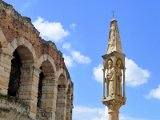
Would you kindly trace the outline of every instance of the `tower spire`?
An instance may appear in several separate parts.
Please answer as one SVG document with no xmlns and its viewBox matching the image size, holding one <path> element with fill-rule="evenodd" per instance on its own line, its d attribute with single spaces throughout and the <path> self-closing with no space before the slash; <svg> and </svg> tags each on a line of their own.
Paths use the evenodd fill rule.
<svg viewBox="0 0 160 120">
<path fill-rule="evenodd" d="M 118 27 L 117 20 L 114 19 L 114 18 L 111 20 L 110 25 L 110 29 L 109 34 L 108 45 L 107 54 L 111 54 L 109 53 L 116 51 L 120 53 L 122 53 L 121 41 L 120 38 L 119 31 Z M 113 17 L 114 17 L 114 11 L 113 13 Z"/>
</svg>

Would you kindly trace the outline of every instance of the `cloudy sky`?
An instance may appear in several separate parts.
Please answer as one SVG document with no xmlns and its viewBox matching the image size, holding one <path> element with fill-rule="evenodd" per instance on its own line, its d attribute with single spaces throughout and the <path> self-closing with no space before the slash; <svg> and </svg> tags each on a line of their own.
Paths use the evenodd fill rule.
<svg viewBox="0 0 160 120">
<path fill-rule="evenodd" d="M 27 16 L 31 18 L 32 22 L 39 31 L 42 37 L 46 40 L 51 40 L 56 43 L 58 49 L 62 51 L 72 79 L 74 83 L 74 101 L 73 120 L 107 120 L 107 108 L 101 103 L 102 93 L 102 58 L 101 56 L 105 54 L 107 49 L 108 34 L 110 21 L 112 18 L 112 11 L 115 10 L 115 17 L 118 21 L 123 51 L 126 55 L 126 81 L 127 85 L 126 89 L 127 93 L 127 101 L 125 106 L 121 107 L 120 112 L 120 120 L 160 120 L 160 53 L 159 45 L 160 43 L 160 12 L 160 0 L 4 0 L 13 5 L 16 10 L 23 16 Z"/>
</svg>

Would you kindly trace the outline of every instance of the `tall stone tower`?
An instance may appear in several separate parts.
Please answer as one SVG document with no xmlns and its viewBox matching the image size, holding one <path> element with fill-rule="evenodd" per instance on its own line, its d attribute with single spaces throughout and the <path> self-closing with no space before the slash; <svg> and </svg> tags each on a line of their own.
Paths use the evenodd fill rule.
<svg viewBox="0 0 160 120">
<path fill-rule="evenodd" d="M 125 89 L 125 56 L 122 52 L 122 50 L 119 32 L 117 22 L 115 19 L 112 19 L 110 23 L 110 27 L 108 43 L 108 48 L 106 54 L 102 56 L 103 58 L 103 95 L 102 100 L 103 104 L 107 106 L 108 108 L 108 120 L 119 120 L 119 110 L 121 106 L 125 104 L 126 100 Z"/>
</svg>

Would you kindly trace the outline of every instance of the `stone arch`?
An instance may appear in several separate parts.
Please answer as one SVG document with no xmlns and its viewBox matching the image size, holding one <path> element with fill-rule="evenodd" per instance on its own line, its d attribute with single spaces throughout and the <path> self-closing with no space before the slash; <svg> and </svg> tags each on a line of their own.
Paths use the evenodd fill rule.
<svg viewBox="0 0 160 120">
<path fill-rule="evenodd" d="M 42 54 L 38 61 L 38 68 L 40 68 L 40 67 L 44 61 L 48 61 L 47 60 L 52 64 L 54 71 L 58 71 L 56 69 L 55 63 L 52 57 L 47 54 Z"/>
<path fill-rule="evenodd" d="M 37 119 L 39 119 L 43 118 L 49 120 L 54 116 L 55 107 L 54 106 L 55 92 L 54 88 L 56 87 L 55 76 L 56 71 L 53 59 L 48 55 L 46 54 L 41 56 L 38 62 L 38 67 L 39 67 L 41 71 L 39 75 L 38 93 L 37 102 Z"/>
<path fill-rule="evenodd" d="M 11 56 L 12 54 L 13 58 L 11 61 L 11 68 L 8 87 L 8 95 L 14 96 L 23 99 L 28 99 L 24 96 L 24 92 L 25 92 L 29 94 L 29 89 L 31 89 L 32 88 L 29 82 L 33 77 L 33 66 L 35 59 L 36 58 L 34 49 L 30 42 L 23 38 L 17 38 L 19 39 L 14 39 L 10 44 L 9 42 L 8 47 Z"/>
<path fill-rule="evenodd" d="M 34 117 L 35 115 L 35 107 L 36 107 L 35 103 L 32 102 L 37 100 L 36 94 L 37 95 L 36 89 L 37 87 L 37 83 L 38 77 L 37 75 L 38 71 L 34 66 L 36 60 L 36 56 L 34 48 L 30 42 L 22 37 L 18 37 L 20 38 L 15 38 L 11 43 L 7 43 L 7 47 L 2 50 L 3 53 L 11 57 L 9 61 L 11 63 L 10 68 L 8 72 L 8 78 L 7 89 L 6 94 L 17 97 L 20 99 L 25 100 L 23 101 L 27 102 L 30 107 L 31 117 Z M 16 72 L 18 77 L 14 79 L 17 79 L 16 86 L 13 87 L 15 92 L 14 94 L 10 94 L 9 92 L 12 88 L 10 85 L 15 82 L 11 82 L 11 81 L 15 81 L 12 76 L 13 74 L 14 76 L 14 69 L 17 69 L 18 72 Z M 12 62 L 18 60 L 19 65 L 16 65 L 19 67 L 12 67 L 14 66 L 16 62 Z M 20 57 L 17 57 L 18 56 Z"/>
<path fill-rule="evenodd" d="M 66 70 L 65 70 L 62 68 L 60 68 L 57 72 L 57 78 L 58 78 L 62 75 L 65 77 L 66 83 L 67 84 L 68 83 L 67 74 Z M 58 80 L 60 79 L 58 79 L 56 79 Z M 57 82 L 58 82 L 59 81 L 57 81 Z"/>
<path fill-rule="evenodd" d="M 16 39 L 16 38 L 10 43 L 8 43 L 8 47 L 6 49 L 10 50 L 8 54 L 9 54 L 14 57 L 13 58 L 11 61 L 11 68 L 8 89 L 8 93 L 9 95 L 18 97 L 24 99 L 23 95 L 22 94 L 29 88 L 25 87 L 29 85 L 25 84 L 24 86 L 24 83 L 30 79 L 31 79 L 32 67 L 34 63 L 36 57 L 34 48 L 33 47 L 31 43 L 27 40 L 21 37 L 21 38 Z M 14 87 L 13 85 L 14 81 L 16 83 Z M 14 94 L 11 93 L 12 89 L 14 92 Z M 26 88 L 28 88 L 27 89 L 23 89 Z"/>
<path fill-rule="evenodd" d="M 66 116 L 66 107 L 67 103 L 66 103 L 67 101 L 67 97 L 66 92 L 67 94 L 66 90 L 67 86 L 67 80 L 65 75 L 64 74 L 60 74 L 59 78 L 58 78 L 57 93 L 56 108 L 56 119 L 54 120 L 65 120 Z"/>
<path fill-rule="evenodd" d="M 20 46 L 24 46 L 24 47 L 28 48 L 28 50 L 32 53 L 34 62 L 36 58 L 35 48 L 34 50 L 34 48 L 30 42 L 24 38 L 23 37 L 19 37 L 19 38 L 12 39 L 14 40 L 12 42 L 8 44 L 8 49 L 12 50 L 9 52 L 13 53 L 15 50 L 16 49 Z"/>
</svg>

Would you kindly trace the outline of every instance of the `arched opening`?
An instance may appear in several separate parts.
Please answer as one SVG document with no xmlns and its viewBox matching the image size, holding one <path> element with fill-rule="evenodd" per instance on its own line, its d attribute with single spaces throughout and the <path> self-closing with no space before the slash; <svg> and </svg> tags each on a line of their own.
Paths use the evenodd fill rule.
<svg viewBox="0 0 160 120">
<path fill-rule="evenodd" d="M 29 90 L 26 90 L 31 88 L 28 87 L 27 89 L 27 83 L 32 76 L 31 75 L 31 71 L 32 73 L 31 67 L 33 63 L 33 58 L 32 54 L 27 47 L 23 46 L 19 46 L 13 53 L 13 59 L 11 61 L 11 69 L 9 78 L 8 91 L 8 95 L 19 98 L 24 99 L 25 99 L 24 93 Z"/>
<path fill-rule="evenodd" d="M 41 106 L 42 92 L 42 80 L 44 79 L 44 75 L 42 71 L 39 75 L 39 79 L 38 90 L 38 94 L 37 107 L 40 108 Z M 39 68 L 42 70 L 42 67 Z"/>
<path fill-rule="evenodd" d="M 66 96 L 67 98 L 66 91 L 66 80 L 64 75 L 60 75 L 59 79 L 58 79 L 57 94 L 56 109 L 56 120 L 65 120 L 66 114 Z"/>
<path fill-rule="evenodd" d="M 8 95 L 16 97 L 18 97 L 18 93 L 20 85 L 20 83 L 21 71 L 20 71 L 22 64 L 20 57 L 20 56 L 17 50 L 16 49 L 13 53 L 13 57 L 14 57 L 11 61 L 11 68 L 9 81 L 8 94 Z"/>
<path fill-rule="evenodd" d="M 52 64 L 51 65 L 50 61 L 47 60 L 43 62 L 40 68 L 41 70 L 41 71 L 39 75 L 38 93 L 37 102 L 37 119 L 47 119 L 45 120 L 52 118 L 53 108 L 54 91 L 52 90 L 54 90 L 55 80 L 54 70 Z"/>
</svg>

